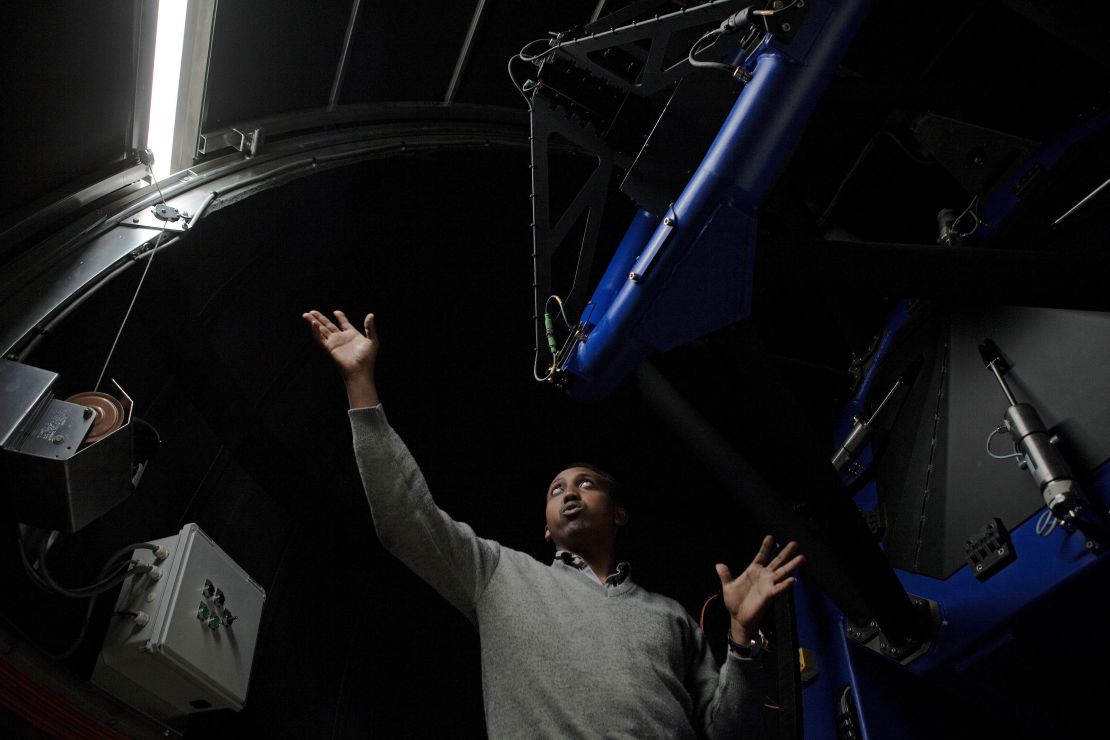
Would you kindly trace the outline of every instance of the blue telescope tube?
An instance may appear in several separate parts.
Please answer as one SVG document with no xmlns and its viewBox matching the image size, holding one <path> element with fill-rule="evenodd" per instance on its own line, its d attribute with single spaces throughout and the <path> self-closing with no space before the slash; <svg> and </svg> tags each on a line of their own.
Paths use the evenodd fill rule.
<svg viewBox="0 0 1110 740">
<path fill-rule="evenodd" d="M 756 236 L 756 214 L 802 132 L 814 108 L 866 14 L 870 0 L 809 0 L 810 8 L 789 45 L 768 37 L 747 62 L 751 76 L 696 171 L 663 220 L 641 210 L 636 214 L 581 319 L 583 338 L 560 365 L 568 394 L 580 401 L 602 399 L 651 352 L 671 349 L 747 316 L 751 307 L 752 269 Z"/>
</svg>

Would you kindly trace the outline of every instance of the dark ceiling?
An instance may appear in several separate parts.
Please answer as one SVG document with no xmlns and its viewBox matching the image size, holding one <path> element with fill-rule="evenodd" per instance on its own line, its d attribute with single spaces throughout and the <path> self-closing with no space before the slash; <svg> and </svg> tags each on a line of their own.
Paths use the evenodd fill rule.
<svg viewBox="0 0 1110 740">
<path fill-rule="evenodd" d="M 133 498 L 59 546 L 56 560 L 64 578 L 82 581 L 119 542 L 166 536 L 194 520 L 267 589 L 268 598 L 247 708 L 193 717 L 189 736 L 483 737 L 477 636 L 468 623 L 381 549 L 374 535 L 352 459 L 342 386 L 299 318 L 306 308 L 377 314 L 383 339 L 380 384 L 388 416 L 416 454 L 440 506 L 484 535 L 544 559 L 540 494 L 552 472 L 571 459 L 596 460 L 630 484 L 633 521 L 623 543 L 638 582 L 676 598 L 694 614 L 716 587 L 715 562 L 741 563 L 760 534 L 628 383 L 599 405 L 581 406 L 530 377 L 533 344 L 527 148 L 491 146 L 401 155 L 316 174 L 245 199 L 206 217 L 189 237 L 157 255 L 110 371 L 136 401 L 135 412 L 161 431 L 162 449 Z M 759 391 L 732 350 L 756 336 L 804 412 L 798 436 L 831 449 L 831 419 L 850 391 L 850 355 L 866 349 L 890 305 L 883 275 L 822 272 L 798 262 L 822 229 L 873 241 L 934 244 L 940 208 L 964 209 L 974 194 L 913 135 L 921 115 L 934 114 L 1042 143 L 1106 108 L 1110 73 L 1096 2 L 877 3 L 764 208 L 751 332 L 729 330 L 656 360 L 766 476 L 789 489 L 791 450 L 773 448 L 760 434 Z M 5 227 L 83 178 L 125 162 L 135 122 L 122 113 L 136 94 L 131 39 L 117 29 L 143 27 L 136 2 L 19 4 L 0 85 L 15 100 L 3 124 L 5 184 L 0 199 Z M 361 4 L 339 103 L 345 106 L 444 101 L 475 9 L 485 7 L 451 103 L 516 108 L 525 137 L 524 104 L 505 76 L 505 61 L 527 41 L 588 21 L 598 3 L 421 2 Z M 350 0 L 218 2 L 202 131 L 327 104 L 351 10 Z M 91 386 L 138 279 L 132 268 L 99 289 L 24 360 L 62 374 L 59 397 Z M 62 646 L 79 625 L 81 609 L 40 594 L 22 577 L 13 543 L 2 545 L 4 589 L 26 608 L 5 615 L 47 649 Z M 1070 180 L 1043 199 L 1074 200 L 1105 172 L 1105 159 L 1075 163 Z M 614 246 L 632 203 L 618 192 L 611 199 L 613 227 L 602 235 L 601 260 Z M 86 672 L 99 647 L 92 638 L 64 670 Z M 102 634 L 110 606 L 104 598 L 89 633 Z M 1024 231 L 995 246 L 1032 248 Z"/>
</svg>

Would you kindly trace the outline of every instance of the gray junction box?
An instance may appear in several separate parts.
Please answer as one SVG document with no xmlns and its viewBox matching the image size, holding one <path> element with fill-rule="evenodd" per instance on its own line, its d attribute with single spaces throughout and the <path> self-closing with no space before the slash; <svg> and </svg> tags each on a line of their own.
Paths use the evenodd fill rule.
<svg viewBox="0 0 1110 740">
<path fill-rule="evenodd" d="M 133 559 L 158 566 L 162 573 L 142 573 L 125 581 L 114 611 L 142 613 L 150 620 L 142 626 L 130 615 L 113 616 L 91 682 L 157 721 L 172 724 L 195 712 L 226 708 L 241 710 L 245 703 L 265 595 L 265 591 L 194 524 L 187 524 L 178 535 L 151 542 L 170 551 L 168 557 L 159 564 L 150 550 L 137 550 Z"/>
</svg>

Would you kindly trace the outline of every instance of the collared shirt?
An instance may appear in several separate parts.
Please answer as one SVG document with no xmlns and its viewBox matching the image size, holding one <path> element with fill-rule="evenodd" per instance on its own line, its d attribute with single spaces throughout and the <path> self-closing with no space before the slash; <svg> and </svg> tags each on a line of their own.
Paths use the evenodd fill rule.
<svg viewBox="0 0 1110 740">
<path fill-rule="evenodd" d="M 617 571 L 607 576 L 605 582 L 605 587 L 616 587 L 622 585 L 627 579 L 630 573 L 630 563 L 627 561 L 621 561 L 617 567 Z M 567 550 L 558 550 L 555 555 L 555 559 L 580 570 L 584 571 L 589 569 L 589 564 L 580 556 Z"/>
</svg>

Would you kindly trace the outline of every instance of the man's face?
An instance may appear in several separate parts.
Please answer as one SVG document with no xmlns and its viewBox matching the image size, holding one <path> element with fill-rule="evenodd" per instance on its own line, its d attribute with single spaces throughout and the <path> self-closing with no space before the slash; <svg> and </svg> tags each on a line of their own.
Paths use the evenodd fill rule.
<svg viewBox="0 0 1110 740">
<path fill-rule="evenodd" d="M 557 548 L 570 550 L 580 554 L 600 546 L 611 547 L 618 528 L 627 521 L 627 512 L 613 502 L 602 478 L 592 469 L 585 467 L 574 467 L 561 471 L 549 485 L 547 493 L 545 539 L 555 544 Z"/>
</svg>

